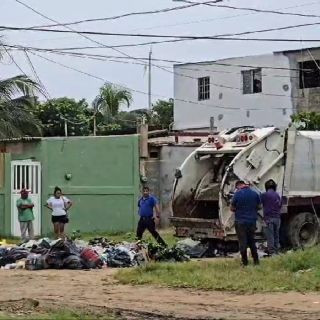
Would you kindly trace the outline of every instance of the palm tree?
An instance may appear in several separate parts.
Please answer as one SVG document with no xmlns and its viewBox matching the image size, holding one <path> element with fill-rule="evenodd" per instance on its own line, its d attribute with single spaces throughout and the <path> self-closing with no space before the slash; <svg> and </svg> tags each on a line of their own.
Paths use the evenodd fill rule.
<svg viewBox="0 0 320 320">
<path fill-rule="evenodd" d="M 33 114 L 31 109 L 34 107 L 36 99 L 33 93 L 37 90 L 40 90 L 40 86 L 35 82 L 26 76 L 24 75 L 19 75 L 11 78 L 0 80 L 0 138 L 9 138 L 27 136 L 25 135 L 33 136 L 37 136 L 41 135 L 41 131 L 39 122 Z"/>
<path fill-rule="evenodd" d="M 112 84 L 106 84 L 100 88 L 100 93 L 95 99 L 93 103 L 93 107 L 96 112 L 100 112 L 104 114 L 109 115 L 113 117 L 117 115 L 122 104 L 126 104 L 128 108 L 132 101 L 132 95 L 130 91 L 124 88 L 122 88 Z"/>
</svg>

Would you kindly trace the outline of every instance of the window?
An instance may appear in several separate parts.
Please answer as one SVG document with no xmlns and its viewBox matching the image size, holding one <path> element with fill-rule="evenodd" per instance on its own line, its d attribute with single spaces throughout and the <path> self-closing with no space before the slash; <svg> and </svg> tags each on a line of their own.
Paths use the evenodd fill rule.
<svg viewBox="0 0 320 320">
<path fill-rule="evenodd" d="M 262 78 L 261 69 L 256 69 L 252 70 L 248 70 L 242 71 L 243 89 L 243 94 L 251 94 L 258 93 L 262 92 Z"/>
<path fill-rule="evenodd" d="M 320 60 L 313 61 L 312 59 L 312 61 L 308 61 L 300 62 L 299 65 L 300 70 L 299 74 L 300 84 L 300 89 L 320 87 L 320 71 L 318 66 L 320 66 Z"/>
<path fill-rule="evenodd" d="M 198 99 L 199 101 L 204 100 L 209 100 L 210 98 L 210 77 L 201 77 L 203 78 L 198 78 Z"/>
</svg>

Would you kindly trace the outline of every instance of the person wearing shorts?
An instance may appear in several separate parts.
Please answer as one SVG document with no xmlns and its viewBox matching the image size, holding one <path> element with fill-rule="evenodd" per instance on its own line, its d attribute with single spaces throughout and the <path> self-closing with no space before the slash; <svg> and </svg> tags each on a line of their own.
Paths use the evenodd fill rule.
<svg viewBox="0 0 320 320">
<path fill-rule="evenodd" d="M 54 195 L 47 200 L 47 204 L 46 206 L 51 210 L 52 214 L 52 221 L 54 228 L 54 232 L 55 236 L 57 239 L 61 238 L 65 238 L 65 224 L 69 222 L 69 220 L 67 212 L 70 208 L 72 206 L 72 202 L 69 199 L 62 195 L 62 190 L 58 187 L 57 186 L 54 190 Z"/>
</svg>

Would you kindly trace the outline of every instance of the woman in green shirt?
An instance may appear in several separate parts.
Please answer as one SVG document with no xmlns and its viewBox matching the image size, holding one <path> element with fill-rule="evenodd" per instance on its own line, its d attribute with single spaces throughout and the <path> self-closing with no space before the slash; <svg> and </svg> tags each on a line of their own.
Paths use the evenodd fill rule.
<svg viewBox="0 0 320 320">
<path fill-rule="evenodd" d="M 17 200 L 18 218 L 20 223 L 21 235 L 22 240 L 25 242 L 29 240 L 34 238 L 34 233 L 33 222 L 34 218 L 33 209 L 34 205 L 31 200 L 28 196 L 28 192 L 26 189 L 22 189 L 20 193 L 21 194 L 21 198 Z M 27 237 L 27 233 L 28 231 L 28 235 Z"/>
</svg>

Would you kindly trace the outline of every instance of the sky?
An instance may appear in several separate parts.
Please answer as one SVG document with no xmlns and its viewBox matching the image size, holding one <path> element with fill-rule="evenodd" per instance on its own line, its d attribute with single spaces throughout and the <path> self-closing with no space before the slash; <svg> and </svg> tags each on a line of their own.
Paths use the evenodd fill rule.
<svg viewBox="0 0 320 320">
<path fill-rule="evenodd" d="M 172 35 L 213 36 L 219 34 L 256 30 L 308 23 L 319 22 L 320 18 L 302 17 L 248 12 L 202 5 L 196 7 L 158 14 L 134 16 L 115 20 L 87 23 L 71 27 L 79 31 L 94 31 L 116 33 L 134 33 Z M 49 53 L 41 53 L 42 57 L 28 53 L 39 78 L 52 98 L 65 96 L 77 99 L 86 98 L 90 104 L 105 81 L 124 86 L 132 91 L 134 100 L 130 108 L 146 108 L 148 104 L 148 78 L 145 64 L 140 60 L 122 62 L 129 60 L 105 61 L 65 56 Z M 252 35 L 252 37 L 267 38 L 294 38 L 302 41 L 297 43 L 206 40 L 202 40 L 152 45 L 152 58 L 187 62 L 191 62 L 268 53 L 274 51 L 314 46 L 318 43 L 304 43 L 303 39 L 320 39 L 320 25 L 277 31 Z M 154 10 L 185 5 L 184 3 L 166 0 L 20 0 L 47 16 L 62 23 L 85 19 L 108 17 L 127 13 Z M 41 48 L 57 48 L 91 46 L 97 45 L 77 34 L 58 34 L 52 33 L 2 30 L 0 33 L 1 41 L 8 45 L 17 45 Z M 320 1 L 310 0 L 224 0 L 221 4 L 241 7 L 245 7 L 320 15 Z M 19 27 L 26 27 L 51 24 L 51 22 L 24 7 L 15 0 L 0 0 L 0 21 L 2 26 Z M 173 74 L 172 63 L 154 61 L 152 69 L 152 101 L 173 97 Z M 6 78 L 21 73 L 16 64 L 30 77 L 36 78 L 24 52 L 11 51 L 15 64 L 10 57 L 5 55 L 0 65 L 0 78 Z M 113 56 L 148 57 L 151 46 L 134 47 L 120 48 L 121 53 L 106 47 L 96 49 L 80 50 L 85 53 Z M 90 38 L 107 46 L 145 42 L 154 39 L 138 37 L 100 36 L 90 36 Z M 71 69 L 77 69 L 92 76 L 88 76 Z M 58 29 L 66 29 L 62 25 Z M 159 67 L 166 67 L 166 71 Z"/>
</svg>

